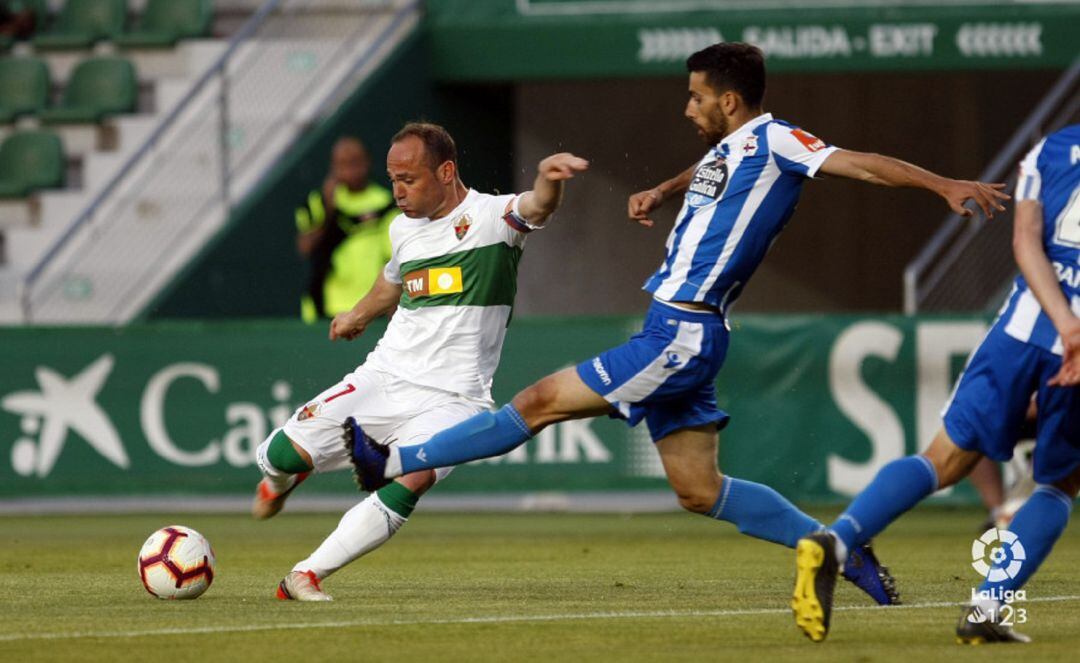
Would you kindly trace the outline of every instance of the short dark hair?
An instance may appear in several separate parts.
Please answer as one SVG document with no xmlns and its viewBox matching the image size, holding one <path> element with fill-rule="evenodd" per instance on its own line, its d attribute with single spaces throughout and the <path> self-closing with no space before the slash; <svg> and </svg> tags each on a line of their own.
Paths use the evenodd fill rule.
<svg viewBox="0 0 1080 663">
<path fill-rule="evenodd" d="M 764 56 L 759 48 L 751 44 L 736 42 L 722 42 L 705 48 L 692 54 L 686 62 L 688 72 L 704 72 L 708 85 L 718 92 L 733 91 L 739 94 L 747 105 L 752 108 L 759 108 L 764 98 L 766 83 Z"/>
<path fill-rule="evenodd" d="M 392 143 L 398 143 L 408 137 L 413 136 L 421 140 L 425 147 L 425 152 L 429 165 L 433 170 L 447 161 L 457 162 L 457 152 L 454 140 L 445 128 L 437 124 L 425 122 L 410 122 L 397 132 L 392 139 Z"/>
</svg>

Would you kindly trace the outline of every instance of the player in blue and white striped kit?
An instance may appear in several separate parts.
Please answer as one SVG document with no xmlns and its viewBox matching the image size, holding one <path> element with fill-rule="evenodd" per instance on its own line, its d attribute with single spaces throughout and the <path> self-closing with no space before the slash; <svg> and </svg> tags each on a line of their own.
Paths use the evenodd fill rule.
<svg viewBox="0 0 1080 663">
<path fill-rule="evenodd" d="M 644 286 L 654 297 L 642 330 L 625 344 L 536 382 L 497 412 L 478 415 L 404 452 L 371 444 L 355 427 L 352 431 L 355 463 L 373 488 L 390 477 L 422 469 L 440 467 L 504 453 L 525 442 L 544 427 L 560 421 L 608 414 L 624 418 L 632 425 L 645 420 L 680 504 L 690 511 L 735 524 L 742 533 L 788 546 L 822 526 L 768 486 L 719 474 L 717 433 L 730 417 L 716 406 L 715 380 L 729 347 L 726 315 L 793 212 L 804 182 L 820 172 L 891 186 L 916 186 L 939 193 L 954 210 L 967 212 L 962 205 L 971 198 L 989 215 L 1003 196 L 994 186 L 948 179 L 892 158 L 837 149 L 808 133 L 763 113 L 765 70 L 762 52 L 750 44 L 722 43 L 704 49 L 687 59 L 690 97 L 685 113 L 711 148 L 697 164 L 655 188 L 630 197 L 629 215 L 644 225 L 653 225 L 647 215 L 673 195 L 685 192 L 682 208 L 667 241 L 667 259 Z M 867 547 L 854 548 L 843 573 L 881 604 L 897 602 L 891 580 Z"/>
<path fill-rule="evenodd" d="M 797 625 L 815 642 L 827 635 L 837 563 L 846 558 L 847 550 L 869 540 L 925 497 L 964 478 L 984 456 L 1000 462 L 1011 458 L 1027 413 L 1032 392 L 1036 393 L 1037 429 L 1034 463 L 1035 491 L 1010 521 L 1009 530 L 1024 548 L 1023 558 L 993 559 L 1006 573 L 989 573 L 957 625 L 957 638 L 961 643 L 1027 642 L 1031 639 L 1012 630 L 1000 599 L 1015 594 L 1039 567 L 1068 523 L 1073 501 L 1080 490 L 1080 148 L 1080 125 L 1071 125 L 1051 135 L 1038 144 L 1021 163 L 1016 192 L 1014 254 L 1021 273 L 1001 312 L 982 343 L 973 353 L 944 412 L 944 425 L 924 454 L 889 462 L 829 529 L 801 540 L 797 547 L 797 578 L 792 603 Z"/>
</svg>

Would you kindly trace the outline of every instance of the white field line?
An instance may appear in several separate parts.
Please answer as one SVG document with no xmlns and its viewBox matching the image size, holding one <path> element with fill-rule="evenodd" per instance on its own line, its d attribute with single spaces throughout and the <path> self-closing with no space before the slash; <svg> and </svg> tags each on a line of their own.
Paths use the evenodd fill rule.
<svg viewBox="0 0 1080 663">
<path fill-rule="evenodd" d="M 88 631 L 0 634 L 0 642 L 75 639 L 131 638 L 155 636 L 256 632 L 316 628 L 382 627 L 421 625 L 454 625 L 601 620 L 725 617 L 779 614 L 788 614 L 790 610 L 785 608 L 743 609 L 692 611 L 653 611 L 573 613 L 538 615 L 513 615 L 397 620 L 356 620 L 235 626 L 219 626 L 118 631 Z M 840 606 L 834 608 L 834 612 L 857 612 L 907 610 L 959 607 L 965 602 L 926 602 L 888 607 L 874 606 Z M 1080 595 L 1029 598 L 1025 603 L 1040 603 L 1080 601 Z"/>
</svg>

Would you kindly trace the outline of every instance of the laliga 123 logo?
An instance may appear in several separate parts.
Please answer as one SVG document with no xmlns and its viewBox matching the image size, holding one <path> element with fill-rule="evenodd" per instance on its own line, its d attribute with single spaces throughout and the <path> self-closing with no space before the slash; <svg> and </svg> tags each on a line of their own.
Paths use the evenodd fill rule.
<svg viewBox="0 0 1080 663">
<path fill-rule="evenodd" d="M 1025 550 L 1016 533 L 991 527 L 972 543 L 972 567 L 991 582 L 999 582 L 1017 576 L 1026 557 Z"/>
</svg>

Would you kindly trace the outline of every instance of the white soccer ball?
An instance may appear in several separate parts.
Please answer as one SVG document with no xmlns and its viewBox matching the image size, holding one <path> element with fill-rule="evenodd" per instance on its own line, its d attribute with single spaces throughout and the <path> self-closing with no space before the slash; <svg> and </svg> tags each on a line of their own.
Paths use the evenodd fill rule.
<svg viewBox="0 0 1080 663">
<path fill-rule="evenodd" d="M 210 586 L 214 577 L 215 555 L 208 541 L 195 530 L 182 526 L 175 525 L 163 528 L 153 533 L 143 545 L 138 557 L 138 569 L 143 585 L 150 594 L 162 599 L 194 599 L 203 594 Z"/>
</svg>

